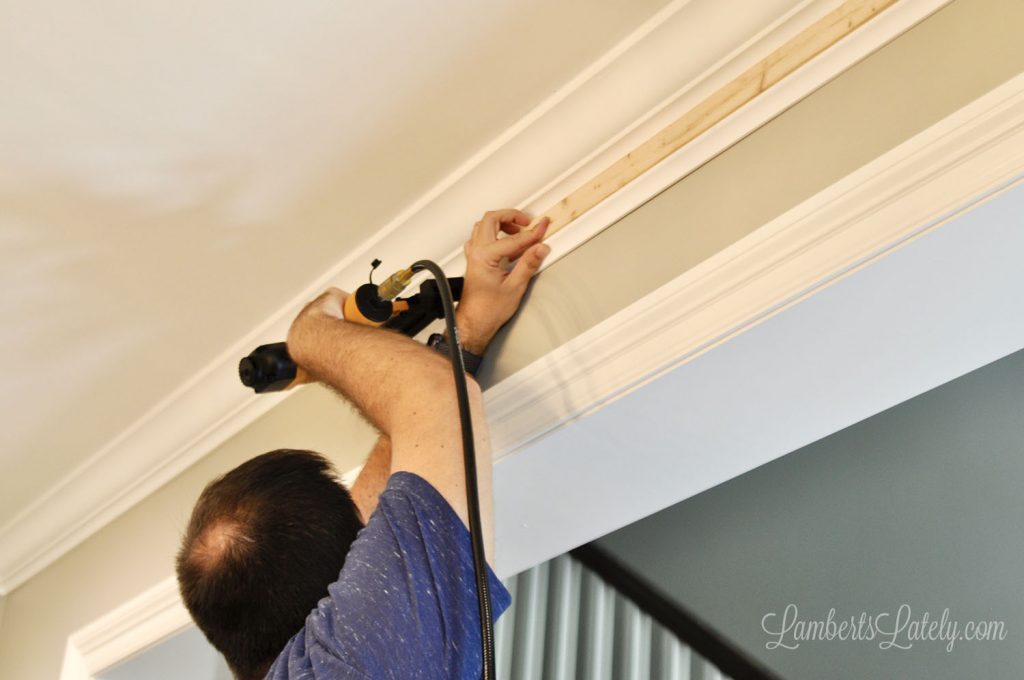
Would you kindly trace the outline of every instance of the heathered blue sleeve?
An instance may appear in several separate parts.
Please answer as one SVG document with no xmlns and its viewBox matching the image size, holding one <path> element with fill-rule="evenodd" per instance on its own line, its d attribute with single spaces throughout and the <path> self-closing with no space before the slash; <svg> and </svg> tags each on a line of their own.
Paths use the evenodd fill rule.
<svg viewBox="0 0 1024 680">
<path fill-rule="evenodd" d="M 306 620 L 305 627 L 285 646 L 267 677 L 272 680 L 414 678 L 461 678 L 477 680 L 481 674 L 479 615 L 469 531 L 445 499 L 426 480 L 412 473 L 398 472 L 392 475 L 369 522 L 353 542 L 338 580 L 329 586 L 328 594 Z M 511 595 L 488 566 L 493 612 L 495 619 L 511 605 Z"/>
</svg>

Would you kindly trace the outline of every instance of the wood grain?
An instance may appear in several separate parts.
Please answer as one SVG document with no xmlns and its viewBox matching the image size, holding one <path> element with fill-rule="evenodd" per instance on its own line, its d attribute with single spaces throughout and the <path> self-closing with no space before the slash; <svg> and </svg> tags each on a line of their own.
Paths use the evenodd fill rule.
<svg viewBox="0 0 1024 680">
<path fill-rule="evenodd" d="M 896 0 L 848 0 L 711 95 L 702 102 L 570 194 L 538 217 L 547 216 L 551 221 L 545 238 L 552 235 L 749 102 L 896 2 Z"/>
</svg>

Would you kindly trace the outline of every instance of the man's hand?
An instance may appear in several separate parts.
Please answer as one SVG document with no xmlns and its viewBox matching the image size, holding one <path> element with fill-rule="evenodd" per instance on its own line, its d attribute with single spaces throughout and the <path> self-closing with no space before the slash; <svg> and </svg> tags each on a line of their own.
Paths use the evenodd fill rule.
<svg viewBox="0 0 1024 680">
<path fill-rule="evenodd" d="M 530 281 L 550 251 L 550 247 L 541 243 L 549 222 L 545 216 L 532 230 L 524 228 L 530 223 L 530 216 L 513 208 L 487 212 L 475 226 L 471 236 L 464 247 L 467 263 L 463 292 L 456 312 L 456 318 L 460 339 L 464 349 L 475 354 L 482 354 L 496 333 L 515 313 Z M 503 257 L 510 261 L 518 259 L 511 272 L 502 266 Z M 509 235 L 499 239 L 499 232 L 504 232 Z"/>
<path fill-rule="evenodd" d="M 533 231 L 522 228 L 529 223 L 529 216 L 513 209 L 488 213 L 476 224 L 471 237 L 466 243 L 467 269 L 462 297 L 456 311 L 456 322 L 462 345 L 471 352 L 481 355 L 497 331 L 516 311 L 531 277 L 535 274 L 549 250 L 548 246 L 539 243 L 546 231 L 548 219 L 541 220 Z M 386 486 L 392 467 L 392 448 L 390 439 L 382 433 L 351 489 L 351 493 L 365 523 L 377 506 L 379 496 Z M 323 308 L 340 310 L 344 300 L 343 292 L 340 299 L 333 301 L 326 295 L 313 304 L 312 314 L 333 314 Z M 510 273 L 501 266 L 503 257 L 520 259 Z M 498 231 L 504 231 L 512 236 L 498 239 Z M 484 482 L 489 485 L 490 474 Z"/>
</svg>

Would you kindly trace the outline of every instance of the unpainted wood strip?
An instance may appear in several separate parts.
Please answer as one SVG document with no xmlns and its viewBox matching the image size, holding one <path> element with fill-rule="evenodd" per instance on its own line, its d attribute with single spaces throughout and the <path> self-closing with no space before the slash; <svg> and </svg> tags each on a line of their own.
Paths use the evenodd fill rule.
<svg viewBox="0 0 1024 680">
<path fill-rule="evenodd" d="M 618 160 L 584 185 L 578 188 L 540 216 L 548 216 L 551 221 L 545 237 L 552 235 L 749 102 L 896 2 L 896 0 L 848 0 L 807 28 L 626 155 Z"/>
</svg>

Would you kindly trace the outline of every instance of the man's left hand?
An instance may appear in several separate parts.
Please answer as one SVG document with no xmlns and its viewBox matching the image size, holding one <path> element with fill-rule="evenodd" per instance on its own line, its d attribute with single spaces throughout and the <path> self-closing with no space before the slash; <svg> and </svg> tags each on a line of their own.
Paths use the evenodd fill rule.
<svg viewBox="0 0 1024 680">
<path fill-rule="evenodd" d="M 482 354 L 496 333 L 517 311 L 530 280 L 540 267 L 551 248 L 541 242 L 546 232 L 549 221 L 545 216 L 532 230 L 525 227 L 532 221 L 527 214 L 512 208 L 487 212 L 475 226 L 471 236 L 464 246 L 467 264 L 463 290 L 456 314 L 460 340 L 464 349 L 475 354 Z M 503 257 L 509 261 L 518 260 L 510 271 L 503 267 Z M 499 232 L 505 232 L 508 236 L 499 238 Z"/>
</svg>

